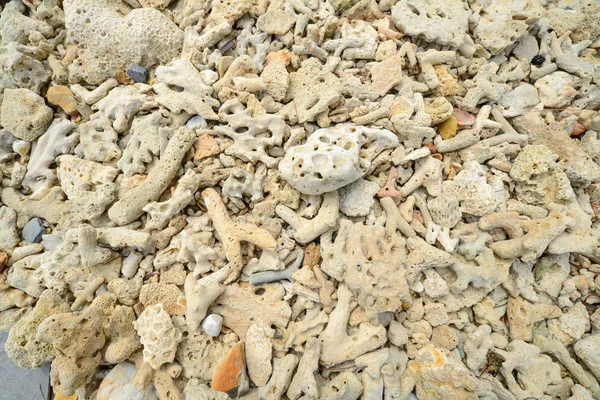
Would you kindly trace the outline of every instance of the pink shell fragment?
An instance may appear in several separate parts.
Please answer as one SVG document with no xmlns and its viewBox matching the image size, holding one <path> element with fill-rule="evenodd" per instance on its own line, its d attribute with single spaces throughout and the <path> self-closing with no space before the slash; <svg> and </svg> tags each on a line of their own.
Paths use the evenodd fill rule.
<svg viewBox="0 0 600 400">
<path fill-rule="evenodd" d="M 467 112 L 457 108 L 454 108 L 453 115 L 456 119 L 459 127 L 468 126 L 472 126 L 476 121 L 476 117 L 471 114 Z"/>
</svg>

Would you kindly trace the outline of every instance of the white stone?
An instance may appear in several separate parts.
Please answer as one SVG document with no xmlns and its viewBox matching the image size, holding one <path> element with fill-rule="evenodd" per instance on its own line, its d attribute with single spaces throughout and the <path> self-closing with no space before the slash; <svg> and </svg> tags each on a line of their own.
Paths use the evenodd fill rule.
<svg viewBox="0 0 600 400">
<path fill-rule="evenodd" d="M 209 314 L 202 322 L 202 328 L 204 332 L 208 335 L 212 337 L 217 337 L 220 333 L 222 328 L 223 320 L 223 316 L 216 314 Z"/>
</svg>

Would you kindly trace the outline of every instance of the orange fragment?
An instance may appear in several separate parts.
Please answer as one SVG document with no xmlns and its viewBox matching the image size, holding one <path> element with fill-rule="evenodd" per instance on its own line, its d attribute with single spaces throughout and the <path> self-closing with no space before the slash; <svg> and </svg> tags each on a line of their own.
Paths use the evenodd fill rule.
<svg viewBox="0 0 600 400">
<path fill-rule="evenodd" d="M 74 104 L 73 94 L 69 88 L 61 85 L 49 87 L 46 96 L 48 102 L 60 107 L 64 112 L 73 117 L 78 116 L 79 114 L 77 109 Z"/>
<path fill-rule="evenodd" d="M 211 386 L 213 390 L 221 392 L 229 392 L 243 385 L 246 380 L 246 370 L 243 343 L 241 342 L 233 347 L 228 354 L 217 366 L 214 373 Z"/>
<path fill-rule="evenodd" d="M 220 153 L 220 149 L 218 144 L 216 140 L 211 136 L 207 134 L 202 134 L 197 140 L 195 147 L 196 147 L 196 151 L 194 156 L 194 160 L 201 160 L 216 154 Z"/>
</svg>

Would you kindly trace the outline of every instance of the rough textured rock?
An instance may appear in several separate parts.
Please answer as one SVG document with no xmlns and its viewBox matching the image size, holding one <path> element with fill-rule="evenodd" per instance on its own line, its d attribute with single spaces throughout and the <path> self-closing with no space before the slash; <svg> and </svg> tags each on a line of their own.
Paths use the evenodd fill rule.
<svg viewBox="0 0 600 400">
<path fill-rule="evenodd" d="M 95 1 L 76 1 L 68 0 L 64 3 L 66 28 L 71 38 L 80 44 L 79 61 L 70 67 L 71 76 L 80 76 L 89 83 L 98 84 L 107 78 L 114 77 L 118 70 L 125 70 L 130 64 L 142 64 L 149 67 L 159 64 L 166 64 L 178 56 L 183 44 L 183 32 L 171 21 L 157 10 L 151 8 L 133 9 L 124 17 L 116 5 L 107 0 Z"/>
<path fill-rule="evenodd" d="M 22 89 L 5 89 L 0 113 L 1 117 L 0 124 L 18 138 L 28 141 L 33 141 L 43 134 L 51 123 L 53 115 L 52 111 L 45 103 L 43 98 L 32 91 L 24 88 Z"/>
</svg>

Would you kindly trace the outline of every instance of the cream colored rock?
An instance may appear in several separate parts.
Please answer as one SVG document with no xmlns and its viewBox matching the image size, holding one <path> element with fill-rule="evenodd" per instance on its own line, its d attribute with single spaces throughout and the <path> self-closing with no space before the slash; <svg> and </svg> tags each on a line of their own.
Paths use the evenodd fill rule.
<svg viewBox="0 0 600 400">
<path fill-rule="evenodd" d="M 286 393 L 287 397 L 293 400 L 300 398 L 307 400 L 315 400 L 319 398 L 319 391 L 317 383 L 314 376 L 317 372 L 319 367 L 319 360 L 321 348 L 321 344 L 319 340 L 315 338 L 309 338 L 306 343 L 305 349 L 296 372 Z"/>
<path fill-rule="evenodd" d="M 298 216 L 295 211 L 288 207 L 280 204 L 276 208 L 277 215 L 289 224 L 295 231 L 293 236 L 299 243 L 308 243 L 334 227 L 337 223 L 339 216 L 339 197 L 337 191 L 324 194 L 322 203 L 316 216 L 309 220 L 303 217 Z"/>
<path fill-rule="evenodd" d="M 36 334 L 40 324 L 51 315 L 69 312 L 69 305 L 54 290 L 46 290 L 39 297 L 34 309 L 16 323 L 10 330 L 5 346 L 5 350 L 9 358 L 19 366 L 23 368 L 39 368 L 45 363 L 51 360 L 56 354 L 52 345 L 45 342 L 39 342 L 36 338 Z"/>
<path fill-rule="evenodd" d="M 8 254 L 12 254 L 13 249 L 17 246 L 20 241 L 20 239 L 16 229 L 16 225 L 17 213 L 11 208 L 3 205 L 0 209 L 0 247 Z"/>
<path fill-rule="evenodd" d="M 290 87 L 288 91 L 288 98 L 295 100 L 287 104 L 280 110 L 280 114 L 284 115 L 289 121 L 297 121 L 301 123 L 312 121 L 320 114 L 328 111 L 329 107 L 335 104 L 341 99 L 342 86 L 340 79 L 330 72 L 324 69 L 320 62 L 314 57 L 303 62 L 301 68 L 289 75 L 290 83 Z"/>
<path fill-rule="evenodd" d="M 486 168 L 474 161 L 466 162 L 463 170 L 451 181 L 445 181 L 443 184 L 443 194 L 460 200 L 460 211 L 471 215 L 480 216 L 487 214 L 495 210 L 496 206 L 496 198 L 493 187 L 487 183 L 486 174 Z"/>
<path fill-rule="evenodd" d="M 228 354 L 233 345 L 237 342 L 237 336 L 234 334 L 229 334 L 221 335 L 220 338 L 211 338 L 201 330 L 191 331 L 187 325 L 183 317 L 173 317 L 174 326 L 182 331 L 183 338 L 177 349 L 176 360 L 183 368 L 182 375 L 188 379 L 196 378 L 204 382 L 208 382 L 212 379 L 217 363 Z"/>
<path fill-rule="evenodd" d="M 535 323 L 551 318 L 557 318 L 562 314 L 560 308 L 556 306 L 547 304 L 532 304 L 521 298 L 517 298 L 509 297 L 507 310 L 507 314 L 510 325 L 510 335 L 512 339 L 516 339 L 528 341 L 532 340 L 532 328 Z"/>
<path fill-rule="evenodd" d="M 124 361 L 142 346 L 134 328 L 135 314 L 131 307 L 117 305 L 110 319 L 109 324 L 108 343 L 104 356 L 106 360 L 111 363 L 120 363 Z"/>
<path fill-rule="evenodd" d="M 343 371 L 330 380 L 326 382 L 319 387 L 319 394 L 324 398 L 335 400 L 357 400 L 363 392 L 362 384 L 356 373 L 348 371 Z"/>
<path fill-rule="evenodd" d="M 258 387 L 266 385 L 271 375 L 273 367 L 272 364 L 272 343 L 271 339 L 275 333 L 274 329 L 257 324 L 253 324 L 248 330 L 246 334 L 245 351 L 245 355 L 248 374 L 250 378 Z"/>
<path fill-rule="evenodd" d="M 376 183 L 367 181 L 362 179 L 360 179 L 340 189 L 340 210 L 349 217 L 366 216 L 371 208 L 375 201 L 374 197 L 380 189 Z"/>
<path fill-rule="evenodd" d="M 288 354 L 281 358 L 275 358 L 273 362 L 273 373 L 269 382 L 265 385 L 259 388 L 258 399 L 261 400 L 274 400 L 281 399 L 291 382 L 293 372 L 298 362 L 298 357 L 292 354 Z"/>
<path fill-rule="evenodd" d="M 598 380 L 600 376 L 600 360 L 598 357 L 598 352 L 596 351 L 600 345 L 600 336 L 596 335 L 591 335 L 587 337 L 578 341 L 574 346 L 574 350 L 577 355 L 586 365 Z"/>
<path fill-rule="evenodd" d="M 570 135 L 572 131 L 572 120 L 567 119 L 557 122 L 551 117 L 544 119 L 536 112 L 531 112 L 520 117 L 515 118 L 513 122 L 516 129 L 523 133 L 528 133 L 533 139 L 532 145 L 543 145 L 549 148 L 555 154 L 559 157 L 560 161 L 558 162 L 571 182 L 577 185 L 586 185 L 600 180 L 600 166 L 594 163 Z"/>
<path fill-rule="evenodd" d="M 210 306 L 224 291 L 226 287 L 220 283 L 228 276 L 229 271 L 224 268 L 217 272 L 198 280 L 193 273 L 188 273 L 185 280 L 184 289 L 185 293 L 186 321 L 189 328 L 194 331 L 198 329 L 208 312 Z"/>
<path fill-rule="evenodd" d="M 209 215 L 223 245 L 224 250 L 229 262 L 230 274 L 224 283 L 229 283 L 238 277 L 243 267 L 243 262 L 241 250 L 241 241 L 249 242 L 269 251 L 273 251 L 277 248 L 277 243 L 271 234 L 267 231 L 254 225 L 247 223 L 234 223 L 229 216 L 229 214 L 219 194 L 213 188 L 203 190 L 202 194 Z"/>
<path fill-rule="evenodd" d="M 134 322 L 134 326 L 140 337 L 140 341 L 144 347 L 144 361 L 148 363 L 153 369 L 158 369 L 162 364 L 173 362 L 178 345 L 182 339 L 182 335 L 181 331 L 173 326 L 171 319 L 168 313 L 163 309 L 162 304 L 147 307 L 137 320 Z"/>
<path fill-rule="evenodd" d="M 271 9 L 257 19 L 257 27 L 262 31 L 269 34 L 279 35 L 283 35 L 291 29 L 295 23 L 295 19 L 291 15 L 286 12 L 282 10 L 275 9 Z"/>
<path fill-rule="evenodd" d="M 68 153 L 75 145 L 80 137 L 77 134 L 72 132 L 76 125 L 70 121 L 61 119 L 55 119 L 48 129 L 38 140 L 37 145 L 31 154 L 31 160 L 28 165 L 26 174 L 21 184 L 25 187 L 29 187 L 33 192 L 32 199 L 38 200 L 44 197 L 56 182 L 56 172 L 52 167 L 58 155 Z"/>
<path fill-rule="evenodd" d="M 18 138 L 28 141 L 32 141 L 36 139 L 44 133 L 52 121 L 53 114 L 52 110 L 45 104 L 44 99 L 35 93 L 28 89 L 8 89 L 4 91 L 4 95 L 2 103 L 0 124 Z"/>
<path fill-rule="evenodd" d="M 150 93 L 151 87 L 144 84 L 136 84 L 134 85 L 118 86 L 110 90 L 106 96 L 93 105 L 93 109 L 100 111 L 89 118 L 93 121 L 99 119 L 108 119 L 117 133 L 123 133 L 128 130 L 134 117 L 138 112 L 152 109 L 158 105 Z"/>
</svg>

